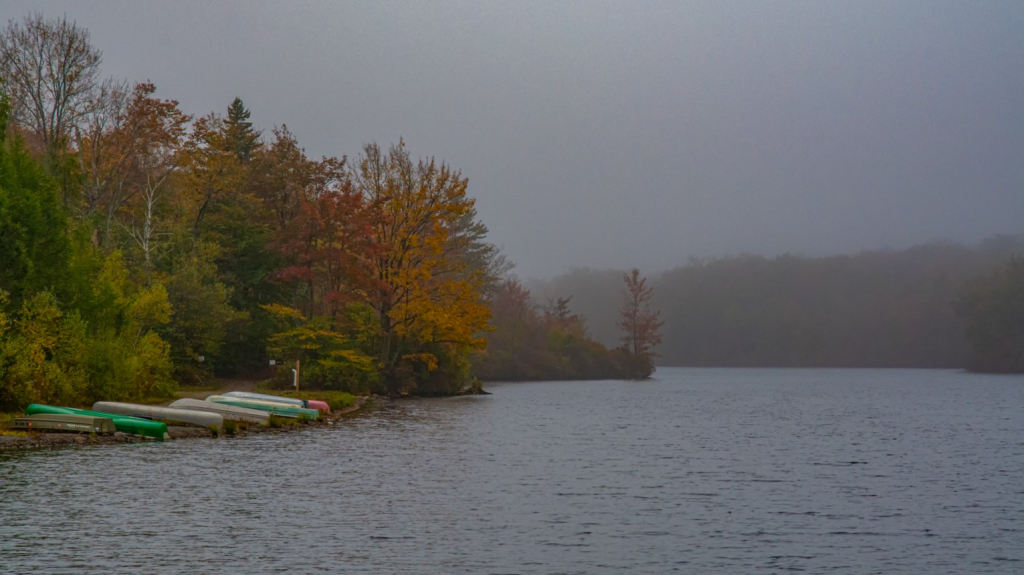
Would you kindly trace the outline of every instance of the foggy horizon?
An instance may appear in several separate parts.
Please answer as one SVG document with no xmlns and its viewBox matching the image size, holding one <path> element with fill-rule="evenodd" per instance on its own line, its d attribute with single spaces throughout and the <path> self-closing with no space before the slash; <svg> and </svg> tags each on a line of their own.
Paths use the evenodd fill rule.
<svg viewBox="0 0 1024 575">
<path fill-rule="evenodd" d="M 1020 574 L 1024 559 L 1021 433 L 1024 381 L 1024 3 L 930 0 L 818 2 L 688 1 L 355 2 L 8 0 L 0 10 L 0 217 L 0 564 L 6 572 L 284 573 L 738 573 Z"/>
<path fill-rule="evenodd" d="M 347 6 L 307 3 L 285 6 L 268 3 L 158 4 L 15 1 L 0 7 L 0 18 L 18 21 L 32 12 L 65 17 L 90 30 L 92 43 L 103 52 L 102 75 L 156 83 L 158 97 L 178 100 L 188 114 L 223 113 L 233 97 L 241 97 L 264 135 L 285 123 L 310 155 L 357 156 L 363 143 L 390 144 L 404 138 L 414 156 L 433 156 L 464 172 L 481 217 L 522 278 L 548 278 L 575 268 L 640 268 L 651 275 L 686 264 L 689 258 L 740 254 L 824 256 L 942 241 L 973 243 L 992 235 L 1020 233 L 1024 201 L 1024 125 L 1023 102 L 1024 5 L 919 2 L 835 4 L 651 3 L 638 12 L 625 3 L 411 4 L 394 3 Z"/>
</svg>

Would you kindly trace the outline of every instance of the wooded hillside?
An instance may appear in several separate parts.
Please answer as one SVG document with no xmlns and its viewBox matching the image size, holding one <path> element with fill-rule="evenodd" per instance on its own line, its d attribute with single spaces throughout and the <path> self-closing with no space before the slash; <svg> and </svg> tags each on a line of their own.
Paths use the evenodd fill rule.
<svg viewBox="0 0 1024 575">
<path fill-rule="evenodd" d="M 1024 253 L 1024 235 L 994 237 L 975 246 L 933 243 L 902 250 L 868 251 L 853 255 L 814 258 L 790 255 L 776 257 L 742 256 L 695 261 L 664 273 L 653 279 L 655 309 L 661 310 L 664 325 L 659 364 L 689 366 L 835 366 L 858 367 L 963 367 L 967 365 L 963 323 L 951 305 L 969 280 L 992 271 L 1015 254 Z M 572 293 L 574 309 L 586 318 L 591 333 L 600 342 L 611 345 L 618 338 L 615 311 L 619 296 L 621 271 L 579 269 L 550 280 L 528 283 L 539 300 Z"/>
</svg>

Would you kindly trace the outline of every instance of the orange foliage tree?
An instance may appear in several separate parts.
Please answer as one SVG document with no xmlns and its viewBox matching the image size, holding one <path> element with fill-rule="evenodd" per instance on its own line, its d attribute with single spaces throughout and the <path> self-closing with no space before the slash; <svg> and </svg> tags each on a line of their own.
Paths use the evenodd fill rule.
<svg viewBox="0 0 1024 575">
<path fill-rule="evenodd" d="M 375 310 L 379 325 L 379 344 L 376 352 L 389 393 L 400 394 L 417 390 L 421 393 L 448 393 L 459 390 L 468 377 L 470 351 L 487 346 L 480 334 L 486 329 L 490 313 L 483 296 L 484 271 L 473 266 L 466 255 L 471 246 L 471 238 L 460 223 L 473 209 L 473 200 L 466 197 L 467 179 L 444 163 L 438 164 L 432 159 L 414 162 L 401 141 L 384 154 L 376 144 L 367 145 L 353 176 L 356 188 L 368 201 L 379 205 L 380 217 L 374 223 L 374 239 L 382 250 L 371 259 L 373 285 L 366 292 L 367 303 Z"/>
<path fill-rule="evenodd" d="M 179 109 L 178 101 L 154 98 L 155 87 L 150 81 L 135 85 L 129 94 L 123 86 L 114 84 L 105 85 L 85 130 L 78 133 L 80 165 L 84 178 L 83 210 L 86 217 L 103 211 L 102 244 L 112 245 L 112 226 L 117 222 L 137 245 L 147 266 L 151 265 L 153 242 L 157 234 L 156 223 L 158 204 L 169 192 L 168 180 L 179 166 L 187 129 L 192 118 Z M 96 242 L 101 243 L 97 233 Z"/>
</svg>

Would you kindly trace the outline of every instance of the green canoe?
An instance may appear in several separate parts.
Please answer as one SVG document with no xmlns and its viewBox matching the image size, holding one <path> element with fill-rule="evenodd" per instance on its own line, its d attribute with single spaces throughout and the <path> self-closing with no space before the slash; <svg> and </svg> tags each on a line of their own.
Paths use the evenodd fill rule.
<svg viewBox="0 0 1024 575">
<path fill-rule="evenodd" d="M 58 414 L 81 415 L 106 418 L 113 420 L 116 429 L 121 432 L 155 439 L 161 441 L 169 437 L 166 424 L 136 417 L 92 411 L 81 409 L 35 404 L 30 404 L 25 411 L 26 415 L 47 414 Z"/>
<path fill-rule="evenodd" d="M 305 408 L 294 405 L 264 400 L 218 395 L 206 397 L 205 401 L 214 403 L 258 410 L 270 413 L 278 416 L 292 418 L 298 418 L 304 416 L 312 420 L 316 420 L 320 414 L 319 410 Z"/>
</svg>

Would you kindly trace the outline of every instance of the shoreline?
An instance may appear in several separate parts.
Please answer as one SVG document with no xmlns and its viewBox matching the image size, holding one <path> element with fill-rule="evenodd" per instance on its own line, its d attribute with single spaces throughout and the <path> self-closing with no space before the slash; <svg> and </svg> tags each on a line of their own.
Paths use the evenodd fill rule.
<svg viewBox="0 0 1024 575">
<path fill-rule="evenodd" d="M 331 426 L 340 420 L 354 415 L 379 403 L 379 399 L 374 396 L 359 396 L 352 405 L 326 416 L 321 420 L 298 422 L 289 422 L 277 427 L 258 425 L 238 425 L 235 432 L 230 434 L 222 431 L 215 435 L 210 429 L 193 426 L 176 426 L 168 425 L 169 440 L 239 438 L 262 433 L 285 433 L 306 428 Z M 16 436 L 6 435 L 0 436 L 0 453 L 5 452 L 119 444 L 126 443 L 162 443 L 119 432 L 109 435 L 102 435 L 78 433 L 30 433 L 24 436 Z"/>
</svg>

